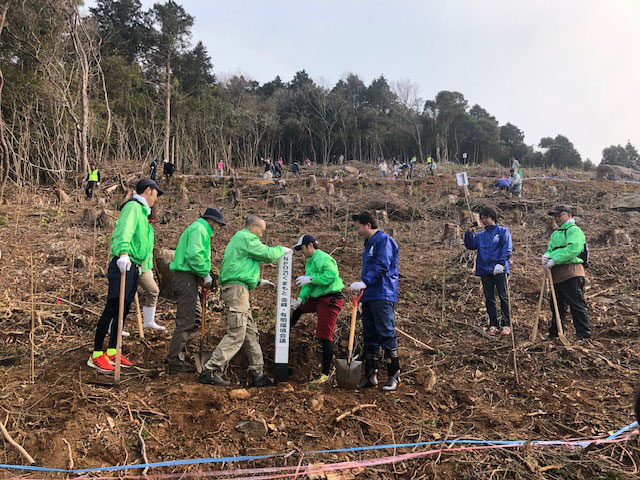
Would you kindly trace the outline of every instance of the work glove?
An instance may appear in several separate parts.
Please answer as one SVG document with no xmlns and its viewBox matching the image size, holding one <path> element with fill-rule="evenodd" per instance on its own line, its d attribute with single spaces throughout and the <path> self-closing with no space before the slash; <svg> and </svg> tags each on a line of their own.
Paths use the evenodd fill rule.
<svg viewBox="0 0 640 480">
<path fill-rule="evenodd" d="M 544 266 L 545 271 L 546 270 L 551 268 L 556 264 L 554 260 L 550 258 Z"/>
<path fill-rule="evenodd" d="M 268 286 L 275 287 L 275 285 L 271 282 L 265 279 L 260 279 L 258 286 L 261 287 Z"/>
<path fill-rule="evenodd" d="M 130 270 L 132 263 L 128 255 L 121 255 L 116 262 L 119 269 L 121 273 L 123 273 Z"/>
<path fill-rule="evenodd" d="M 296 310 L 301 306 L 302 302 L 300 298 L 296 298 L 298 299 L 293 300 L 291 304 L 292 309 L 295 310 Z"/>
<path fill-rule="evenodd" d="M 100 186 L 100 182 L 97 182 L 96 185 L 97 186 L 99 187 Z"/>
<path fill-rule="evenodd" d="M 209 288 L 212 284 L 212 280 L 213 281 L 211 274 L 207 274 L 207 276 L 203 278 L 203 285 L 205 288 Z"/>
<path fill-rule="evenodd" d="M 541 265 L 544 267 L 546 265 L 550 258 L 547 254 L 544 254 L 541 258 Z"/>
<path fill-rule="evenodd" d="M 493 271 L 493 275 L 498 275 L 504 273 L 505 269 L 504 265 L 498 264 L 496 264 Z"/>
<path fill-rule="evenodd" d="M 351 290 L 358 291 L 362 290 L 366 288 L 366 284 L 364 282 L 360 281 L 358 282 L 353 282 L 350 287 Z"/>
<path fill-rule="evenodd" d="M 312 277 L 310 276 L 300 276 L 296 278 L 295 283 L 300 286 L 313 283 L 312 282 Z"/>
<path fill-rule="evenodd" d="M 283 245 L 284 254 L 293 253 L 293 250 L 291 248 L 285 247 Z"/>
</svg>

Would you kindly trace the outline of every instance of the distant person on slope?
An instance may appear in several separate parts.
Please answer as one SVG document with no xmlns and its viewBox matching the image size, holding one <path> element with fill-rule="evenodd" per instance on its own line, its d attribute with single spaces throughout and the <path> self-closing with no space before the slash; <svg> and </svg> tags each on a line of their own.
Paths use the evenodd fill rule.
<svg viewBox="0 0 640 480">
<path fill-rule="evenodd" d="M 100 171 L 96 167 L 95 163 L 91 162 L 89 166 L 89 170 L 88 171 L 86 180 L 87 184 L 85 190 L 86 198 L 88 199 L 92 198 L 93 194 L 94 188 L 100 185 Z"/>
<path fill-rule="evenodd" d="M 512 254 L 512 240 L 510 232 L 506 227 L 497 225 L 497 213 L 493 208 L 485 207 L 480 211 L 480 220 L 485 229 L 477 234 L 473 233 L 471 226 L 468 226 L 464 239 L 464 245 L 468 249 L 477 251 L 476 270 L 475 274 L 481 278 L 489 321 L 488 334 L 494 336 L 500 333 L 507 336 L 511 333 L 510 320 L 510 309 L 508 299 L 508 292 L 507 277 L 510 271 L 510 258 Z M 497 290 L 502 314 L 502 322 L 499 322 L 495 296 Z"/>
</svg>

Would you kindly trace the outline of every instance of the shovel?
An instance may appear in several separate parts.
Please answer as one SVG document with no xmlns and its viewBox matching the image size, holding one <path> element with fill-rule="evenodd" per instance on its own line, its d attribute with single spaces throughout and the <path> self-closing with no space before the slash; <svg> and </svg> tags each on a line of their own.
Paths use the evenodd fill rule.
<svg viewBox="0 0 640 480">
<path fill-rule="evenodd" d="M 351 389 L 355 389 L 360 381 L 362 374 L 362 361 L 353 360 L 353 349 L 355 333 L 358 302 L 361 298 L 364 292 L 362 289 L 357 296 L 353 291 L 350 293 L 353 302 L 348 347 L 348 355 L 347 359 L 336 359 L 336 377 L 337 383 L 340 388 Z"/>
<path fill-rule="evenodd" d="M 204 369 L 206 364 L 211 357 L 212 352 L 204 352 L 204 338 L 206 330 L 205 322 L 206 316 L 207 295 L 210 288 L 201 287 L 202 306 L 201 321 L 201 330 L 199 348 L 199 353 L 195 356 L 194 361 L 197 373 L 200 374 Z"/>
</svg>

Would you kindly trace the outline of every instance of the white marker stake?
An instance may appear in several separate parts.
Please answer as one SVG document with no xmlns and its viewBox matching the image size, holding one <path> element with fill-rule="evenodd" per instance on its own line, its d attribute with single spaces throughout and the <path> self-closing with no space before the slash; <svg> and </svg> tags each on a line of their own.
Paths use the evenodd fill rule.
<svg viewBox="0 0 640 480">
<path fill-rule="evenodd" d="M 278 268 L 277 302 L 277 313 L 275 335 L 275 371 L 274 373 L 275 383 L 288 381 L 289 332 L 290 318 L 291 275 L 292 257 L 292 253 L 287 253 L 280 258 Z"/>
<path fill-rule="evenodd" d="M 459 172 L 461 173 L 456 173 L 457 186 L 462 187 L 469 185 L 467 172 Z"/>
</svg>

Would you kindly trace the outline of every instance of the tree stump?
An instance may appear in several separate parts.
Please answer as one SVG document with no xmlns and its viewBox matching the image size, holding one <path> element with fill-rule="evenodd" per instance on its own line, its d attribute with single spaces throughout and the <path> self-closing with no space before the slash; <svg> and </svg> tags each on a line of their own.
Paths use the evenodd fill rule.
<svg viewBox="0 0 640 480">
<path fill-rule="evenodd" d="M 550 216 L 547 216 L 545 220 L 546 226 L 546 233 L 550 235 L 552 233 L 558 228 L 558 226 L 555 221 L 554 217 Z"/>
<path fill-rule="evenodd" d="M 454 246 L 460 246 L 462 243 L 462 239 L 461 230 L 459 226 L 455 224 L 449 223 L 444 224 L 444 229 L 441 241 L 449 245 Z"/>
<path fill-rule="evenodd" d="M 300 205 L 301 201 L 301 194 L 292 194 L 290 195 L 281 195 L 275 196 L 270 198 L 268 202 L 268 206 L 273 207 L 280 209 L 292 209 L 296 208 Z"/>
<path fill-rule="evenodd" d="M 447 197 L 448 203 L 453 205 L 457 204 L 459 198 L 457 195 L 449 194 Z"/>
<path fill-rule="evenodd" d="M 459 227 L 464 228 L 469 224 L 475 223 L 477 226 L 481 226 L 479 214 L 474 212 L 470 212 L 466 210 L 459 211 Z"/>
<path fill-rule="evenodd" d="M 100 228 L 104 228 L 109 230 L 114 228 L 117 214 L 114 212 L 112 213 L 105 209 L 103 209 L 98 213 L 96 221 L 96 226 Z M 90 225 L 93 226 L 93 224 Z"/>
<path fill-rule="evenodd" d="M 600 245 L 612 246 L 625 245 L 631 245 L 631 239 L 628 233 L 621 229 L 614 228 L 606 231 L 597 238 L 595 242 Z"/>
<path fill-rule="evenodd" d="M 376 210 L 375 213 L 375 218 L 379 221 L 379 225 L 383 227 L 389 223 L 388 214 L 386 210 Z"/>
<path fill-rule="evenodd" d="M 475 182 L 471 187 L 472 192 L 481 193 L 484 191 L 484 186 L 482 182 Z"/>
<path fill-rule="evenodd" d="M 317 180 L 316 176 L 312 174 L 313 175 L 309 175 L 306 182 L 308 187 L 314 190 L 317 188 Z"/>
<path fill-rule="evenodd" d="M 327 194 L 332 196 L 335 195 L 335 187 L 333 182 L 328 182 L 327 185 Z"/>
<path fill-rule="evenodd" d="M 411 184 L 406 184 L 405 188 L 407 196 L 413 196 L 413 188 Z"/>
<path fill-rule="evenodd" d="M 175 299 L 175 293 L 172 287 L 172 273 L 169 268 L 169 266 L 175 254 L 175 250 L 161 248 L 159 249 L 155 249 L 154 264 L 158 279 L 158 283 L 160 290 L 160 294 L 164 297 L 170 299 Z"/>
<path fill-rule="evenodd" d="M 524 212 L 517 210 L 515 211 L 514 212 L 514 223 L 518 225 L 526 226 L 525 222 L 524 221 Z"/>
<path fill-rule="evenodd" d="M 57 199 L 60 204 L 64 204 L 72 202 L 71 201 L 71 197 L 67 194 L 66 194 L 62 188 L 60 188 L 56 191 L 57 195 Z"/>
</svg>

